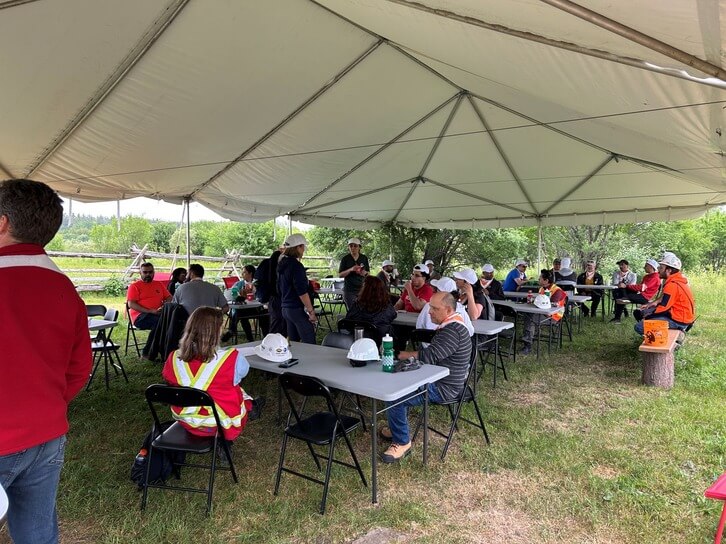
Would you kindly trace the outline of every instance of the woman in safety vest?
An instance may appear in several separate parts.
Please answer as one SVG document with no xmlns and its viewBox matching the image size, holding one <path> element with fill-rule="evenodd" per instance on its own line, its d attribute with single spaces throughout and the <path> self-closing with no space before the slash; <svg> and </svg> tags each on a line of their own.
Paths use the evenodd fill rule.
<svg viewBox="0 0 726 544">
<path fill-rule="evenodd" d="M 162 376 L 169 384 L 191 387 L 207 391 L 214 400 L 226 440 L 232 441 L 241 433 L 248 419 L 247 414 L 253 408 L 252 397 L 248 396 L 239 384 L 249 371 L 249 365 L 245 357 L 234 348 L 219 348 L 223 316 L 222 310 L 210 307 L 199 307 L 189 317 L 181 340 L 179 349 L 171 353 L 165 363 Z M 216 432 L 216 425 L 214 417 L 209 409 L 201 407 L 184 408 L 171 406 L 172 416 L 178 421 L 192 434 L 204 436 Z"/>
</svg>

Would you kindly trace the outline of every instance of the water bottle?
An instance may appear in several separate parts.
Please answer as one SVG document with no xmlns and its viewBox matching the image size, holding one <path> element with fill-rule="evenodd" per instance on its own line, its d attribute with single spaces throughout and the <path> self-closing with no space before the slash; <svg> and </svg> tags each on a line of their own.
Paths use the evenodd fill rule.
<svg viewBox="0 0 726 544">
<path fill-rule="evenodd" d="M 382 342 L 383 353 L 382 360 L 382 368 L 383 372 L 393 372 L 394 368 L 394 360 L 393 339 L 388 333 L 383 337 Z"/>
<path fill-rule="evenodd" d="M 545 297 L 546 296 L 549 300 L 550 298 L 551 293 L 549 289 L 546 289 L 544 293 Z"/>
<path fill-rule="evenodd" d="M 533 295 L 532 290 L 529 290 L 527 296 L 527 303 L 530 304 L 533 302 Z"/>
<path fill-rule="evenodd" d="M 239 288 L 235 287 L 234 286 L 231 290 L 232 301 L 236 301 L 236 300 L 239 295 Z"/>
</svg>

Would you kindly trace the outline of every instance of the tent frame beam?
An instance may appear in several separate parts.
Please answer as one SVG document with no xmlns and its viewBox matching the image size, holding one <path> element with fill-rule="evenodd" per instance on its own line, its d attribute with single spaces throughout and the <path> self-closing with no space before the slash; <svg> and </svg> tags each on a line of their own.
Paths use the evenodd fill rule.
<svg viewBox="0 0 726 544">
<path fill-rule="evenodd" d="M 192 198 L 204 189 L 227 172 L 275 134 L 297 116 L 335 85 L 357 66 L 382 45 L 384 41 L 379 39 L 333 77 L 293 111 L 284 118 L 259 139 L 206 181 L 197 187 L 189 196 Z"/>
<path fill-rule="evenodd" d="M 104 82 L 90 99 L 61 132 L 45 149 L 28 169 L 24 177 L 31 177 L 68 139 L 92 114 L 105 100 L 125 77 L 144 56 L 186 6 L 190 0 L 172 0 L 167 6 L 162 14 L 111 74 Z"/>
<path fill-rule="evenodd" d="M 423 180 L 419 177 L 414 179 L 416 180 L 412 182 L 412 186 L 405 198 L 391 220 L 391 223 L 396 223 L 399 216 L 403 209 L 406 205 L 413 194 L 417 187 Z"/>
<path fill-rule="evenodd" d="M 453 119 L 456 114 L 464 96 L 464 92 L 460 92 L 457 99 L 448 116 L 426 159 L 418 175 L 419 179 L 423 178 L 427 169 L 446 133 Z"/>
<path fill-rule="evenodd" d="M 549 212 L 563 202 L 567 198 L 582 187 L 614 159 L 616 159 L 616 155 L 612 154 L 589 173 L 578 183 L 567 191 L 558 199 L 553 202 L 547 209 L 542 212 L 543 215 L 548 215 Z"/>
<path fill-rule="evenodd" d="M 398 186 L 413 182 L 418 178 L 414 177 L 381 187 L 347 197 L 302 209 L 302 211 L 308 213 L 311 211 L 361 198 L 386 190 L 398 187 Z"/>
<path fill-rule="evenodd" d="M 536 216 L 536 214 L 532 214 L 532 212 L 526 211 L 504 203 L 499 202 L 456 188 L 425 177 L 424 181 L 431 184 L 446 190 L 460 194 L 460 195 L 496 206 L 505 208 L 516 212 L 521 215 L 530 216 Z"/>
</svg>

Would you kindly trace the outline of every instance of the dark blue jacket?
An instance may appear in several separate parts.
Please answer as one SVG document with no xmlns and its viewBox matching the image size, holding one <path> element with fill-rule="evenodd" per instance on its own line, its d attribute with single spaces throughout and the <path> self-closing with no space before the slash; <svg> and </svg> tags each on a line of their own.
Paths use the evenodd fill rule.
<svg viewBox="0 0 726 544">
<path fill-rule="evenodd" d="M 277 270 L 278 280 L 278 291 L 281 296 L 281 308 L 303 308 L 304 306 L 299 297 L 307 293 L 309 282 L 304 267 L 300 261 L 291 257 L 286 257 L 280 260 Z"/>
</svg>

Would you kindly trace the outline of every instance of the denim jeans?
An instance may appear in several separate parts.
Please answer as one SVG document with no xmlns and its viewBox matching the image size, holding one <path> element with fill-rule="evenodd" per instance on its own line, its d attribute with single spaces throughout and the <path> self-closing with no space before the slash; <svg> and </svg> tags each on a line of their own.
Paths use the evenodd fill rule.
<svg viewBox="0 0 726 544">
<path fill-rule="evenodd" d="M 287 329 L 290 341 L 302 341 L 303 343 L 316 344 L 315 327 L 310 321 L 308 315 L 303 308 L 282 308 L 282 314 L 287 324 Z"/>
<path fill-rule="evenodd" d="M 58 542 L 58 529 L 56 509 L 56 494 L 64 458 L 64 452 L 66 439 L 65 435 L 34 447 L 0 457 L 0 483 L 6 489 L 9 501 L 8 520 L 8 527 L 10 535 L 16 544 L 50 544 Z"/>
<path fill-rule="evenodd" d="M 669 329 L 674 329 L 684 331 L 689 325 L 679 323 L 674 321 L 666 316 L 645 316 L 643 320 L 637 322 L 634 327 L 635 332 L 642 336 L 644 333 L 644 319 L 653 320 L 660 320 L 667 321 L 669 325 L 668 326 Z"/>
<path fill-rule="evenodd" d="M 408 408 L 412 406 L 418 406 L 424 404 L 424 396 L 422 394 L 412 397 L 409 395 L 395 401 L 387 403 L 387 415 L 388 425 L 392 434 L 392 442 L 401 445 L 408 444 L 410 440 L 408 420 Z M 429 402 L 442 402 L 443 400 L 436 387 L 435 383 L 427 384 L 429 396 Z M 413 394 L 413 396 L 424 391 L 423 386 Z M 399 402 L 400 404 L 392 406 Z"/>
</svg>

